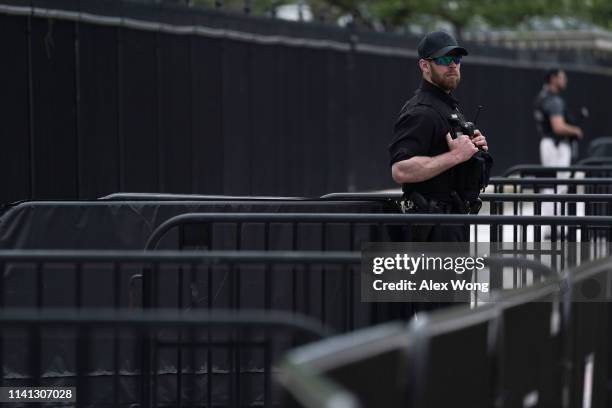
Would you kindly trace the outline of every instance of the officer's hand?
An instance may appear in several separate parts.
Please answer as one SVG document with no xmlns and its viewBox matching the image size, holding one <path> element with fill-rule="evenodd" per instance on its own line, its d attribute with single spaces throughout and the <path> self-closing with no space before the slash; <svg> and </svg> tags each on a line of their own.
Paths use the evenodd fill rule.
<svg viewBox="0 0 612 408">
<path fill-rule="evenodd" d="M 480 148 L 485 151 L 488 151 L 488 145 L 485 137 L 477 128 L 474 132 L 474 137 L 471 139 L 473 144 L 478 148 Z"/>
<path fill-rule="evenodd" d="M 447 142 L 450 152 L 456 156 L 460 162 L 468 161 L 478 150 L 470 138 L 466 135 L 462 135 L 453 140 L 449 132 L 446 135 Z"/>
<path fill-rule="evenodd" d="M 583 133 L 581 129 L 582 128 L 576 127 L 576 132 L 575 132 L 577 140 L 578 139 L 582 139 L 583 137 Z"/>
</svg>

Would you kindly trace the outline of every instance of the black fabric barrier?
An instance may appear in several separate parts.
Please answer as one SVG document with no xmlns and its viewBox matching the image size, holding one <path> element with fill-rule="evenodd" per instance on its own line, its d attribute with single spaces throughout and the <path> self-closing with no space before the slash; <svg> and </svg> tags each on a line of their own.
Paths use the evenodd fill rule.
<svg viewBox="0 0 612 408">
<path fill-rule="evenodd" d="M 256 272 L 248 268 L 261 269 L 265 265 L 274 279 L 285 283 L 297 274 L 314 274 L 304 266 L 309 264 L 315 270 L 324 265 L 348 269 L 359 264 L 359 255 L 347 253 L 301 253 L 293 262 L 284 254 L 206 253 L 153 253 L 116 251 L 104 253 L 99 251 L 30 252 L 4 251 L 0 256 L 0 266 L 4 279 L 0 294 L 3 305 L 0 362 L 4 370 L 1 380 L 3 386 L 76 386 L 79 399 L 77 406 L 102 406 L 125 407 L 138 403 L 142 406 L 179 406 L 179 401 L 196 406 L 206 400 L 208 406 L 222 406 L 227 399 L 240 399 L 248 406 L 275 400 L 274 395 L 263 383 L 270 382 L 272 362 L 287 348 L 333 331 L 311 317 L 306 321 L 298 315 L 303 306 L 291 298 L 291 290 L 279 286 L 271 304 L 265 306 L 250 299 L 223 310 L 224 285 L 236 275 L 248 280 Z M 155 329 L 147 332 L 137 332 L 134 323 L 146 314 L 136 305 L 130 304 L 133 276 L 153 269 L 160 274 L 182 275 L 205 273 L 226 278 L 213 279 L 189 279 L 187 292 L 173 296 L 175 301 L 179 298 L 192 309 L 212 310 L 216 313 L 199 314 L 200 324 L 197 330 L 189 331 L 178 322 L 190 317 L 192 328 L 196 327 L 198 317 L 183 310 L 180 317 L 177 310 L 148 310 L 140 328 Z M 276 320 L 290 332 L 271 330 L 270 320 L 284 312 L 285 320 Z M 159 404 L 148 404 L 141 396 L 144 387 L 151 387 L 148 391 Z M 32 312 L 40 312 L 53 317 L 54 324 L 31 321 L 43 317 Z M 362 304 L 358 313 L 366 320 L 371 309 Z M 160 330 L 162 319 L 178 330 Z M 335 299 L 334 306 L 341 307 L 342 303 L 333 291 L 328 296 Z M 257 299 L 262 294 L 251 287 L 250 297 Z M 205 322 L 226 320 L 227 325 L 210 325 Z M 153 375 L 142 375 L 149 361 Z M 291 336 L 292 327 L 298 329 L 299 336 Z"/>
<path fill-rule="evenodd" d="M 195 212 L 259 212 L 286 213 L 290 212 L 331 213 L 381 213 L 393 211 L 389 202 L 329 201 L 299 200 L 287 201 L 235 201 L 201 201 L 103 201 L 61 202 L 57 201 L 21 203 L 7 210 L 0 218 L 0 249 L 144 249 L 147 240 L 155 228 L 171 217 L 182 213 Z M 170 233 L 168 239 L 163 241 L 160 248 L 175 248 L 179 240 L 176 233 Z M 311 235 L 303 245 L 314 248 L 322 247 L 321 236 Z M 242 243 L 247 247 L 257 247 L 258 243 L 255 241 Z M 335 243 L 330 240 L 329 246 L 334 248 Z"/>
<path fill-rule="evenodd" d="M 0 219 L 0 248 L 25 249 L 87 249 L 106 250 L 129 249 L 142 250 L 153 229 L 171 216 L 187 212 L 343 212 L 383 213 L 389 211 L 388 203 L 349 201 L 295 200 L 229 201 L 162 201 L 26 202 L 10 208 Z M 209 272 L 210 280 L 204 280 L 195 287 L 192 282 L 182 291 L 168 289 L 182 271 L 174 265 L 160 270 L 159 298 L 156 307 L 181 307 L 180 297 L 195 290 L 202 293 L 193 307 L 211 307 L 299 308 L 341 330 L 365 326 L 399 316 L 409 317 L 412 309 L 383 305 L 372 306 L 359 302 L 358 288 L 346 283 L 348 270 L 340 267 L 316 268 L 304 271 L 281 266 L 270 271 L 273 284 L 270 292 L 263 289 L 267 281 L 261 265 L 241 268 L 230 273 L 222 267 Z M 3 303 L 5 307 L 110 307 L 142 307 L 141 281 L 135 280 L 135 274 L 142 273 L 143 267 L 124 267 L 113 269 L 113 264 L 83 266 L 46 266 L 35 270 L 30 266 L 8 268 L 5 275 Z M 292 243 L 305 250 L 334 250 L 347 238 L 346 227 L 330 228 L 324 235 L 308 224 L 293 232 L 284 228 L 272 228 L 274 249 L 291 249 Z M 53 385 L 61 385 L 64 378 L 60 376 L 74 366 L 71 353 L 77 341 L 71 336 L 47 337 L 39 340 L 46 350 L 44 356 L 32 355 L 32 361 L 39 365 L 33 371 L 58 376 Z M 259 401 L 261 397 L 263 356 L 261 349 L 244 347 L 238 367 L 232 365 L 232 370 L 240 370 L 244 388 L 240 395 L 244 401 Z M 209 245 L 215 248 L 261 249 L 261 236 L 255 226 L 245 226 L 244 239 L 237 237 L 231 227 L 215 231 L 214 240 Z M 172 375 L 178 365 L 175 360 L 176 352 L 171 349 L 159 353 L 159 367 L 170 378 L 161 378 L 155 388 L 164 396 L 161 400 L 172 399 L 177 387 Z M 122 340 L 120 360 L 127 374 L 115 388 L 123 400 L 133 401 L 138 388 L 127 351 L 134 348 Z M 106 374 L 113 363 L 104 351 L 90 362 L 95 378 L 86 380 L 92 390 L 107 389 L 99 384 L 112 380 Z M 218 373 L 208 391 L 213 402 L 223 401 L 237 394 L 230 388 L 228 375 Z M 197 249 L 203 230 L 194 228 L 183 233 L 171 233 L 160 247 L 173 248 L 194 241 Z M 227 349 L 212 348 L 209 357 L 221 372 L 230 368 Z M 226 281 L 239 272 L 238 299 Z M 108 401 L 109 395 L 92 394 L 87 400 L 99 403 Z M 8 362 L 15 371 L 29 363 L 12 360 Z M 355 307 L 355 315 L 349 320 L 345 314 L 345 307 Z M 106 338 L 101 337 L 94 347 L 112 343 Z M 370 229 L 365 226 L 360 235 L 367 239 Z M 28 350 L 38 350 L 40 346 L 27 344 Z M 196 386 L 195 391 L 202 394 L 201 386 Z M 350 297 L 339 293 L 354 293 Z M 15 386 L 20 381 L 9 381 Z M 261 298 L 267 292 L 268 300 Z M 355 286 L 358 278 L 351 281 Z"/>
<path fill-rule="evenodd" d="M 305 24 L 138 2 L 49 0 L 30 3 L 39 9 L 30 17 L 31 8 L 15 1 L 2 0 L 13 8 L 0 10 L 3 49 L 10 50 L 11 60 L 0 67 L 0 73 L 8 85 L 0 97 L 3 113 L 1 171 L 6 175 L 0 195 L 0 204 L 22 199 L 92 199 L 115 191 L 314 196 L 333 191 L 354 191 L 394 187 L 389 171 L 387 148 L 398 111 L 420 82 L 414 52 L 418 38 L 348 30 L 317 24 Z M 467 118 L 472 120 L 478 104 L 485 106 L 477 124 L 487 136 L 495 159 L 494 175 L 515 163 L 538 163 L 538 139 L 532 118 L 532 99 L 541 86 L 542 70 L 515 61 L 532 62 L 536 56 L 467 44 L 471 55 L 463 61 L 462 82 L 457 94 Z M 572 111 L 585 104 L 590 110 L 583 150 L 594 137 L 611 134 L 603 102 L 612 90 L 611 74 L 587 67 L 579 69 L 568 68 L 567 100 Z"/>
</svg>

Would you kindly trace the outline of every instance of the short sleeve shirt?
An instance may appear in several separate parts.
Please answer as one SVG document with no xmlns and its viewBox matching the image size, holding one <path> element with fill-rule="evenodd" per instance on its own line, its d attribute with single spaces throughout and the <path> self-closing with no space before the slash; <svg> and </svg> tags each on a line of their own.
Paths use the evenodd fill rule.
<svg viewBox="0 0 612 408">
<path fill-rule="evenodd" d="M 544 86 L 538 96 L 537 110 L 542 111 L 536 117 L 539 133 L 544 137 L 552 137 L 554 136 L 550 122 L 550 117 L 557 115 L 565 116 L 565 101 L 557 94 L 552 93 Z"/>
<path fill-rule="evenodd" d="M 424 106 L 418 106 L 407 112 L 403 112 L 398 119 L 394 126 L 394 139 L 389 147 L 390 155 L 390 164 L 417 156 L 427 155 L 431 148 L 436 133 L 439 133 L 439 121 L 436 114 L 431 108 Z"/>
<path fill-rule="evenodd" d="M 542 109 L 550 116 L 557 115 L 564 115 L 564 101 L 560 96 L 556 95 L 551 95 L 543 101 Z"/>
</svg>

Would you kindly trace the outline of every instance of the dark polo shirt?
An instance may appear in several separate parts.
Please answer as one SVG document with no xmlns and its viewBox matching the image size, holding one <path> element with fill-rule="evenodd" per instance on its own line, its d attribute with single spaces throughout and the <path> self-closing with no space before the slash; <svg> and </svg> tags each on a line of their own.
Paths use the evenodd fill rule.
<svg viewBox="0 0 612 408">
<path fill-rule="evenodd" d="M 452 131 L 448 119 L 452 113 L 461 115 L 458 109 L 458 101 L 452 96 L 424 79 L 413 97 L 404 105 L 394 126 L 393 139 L 389 147 L 390 165 L 417 156 L 436 156 L 449 151 L 446 136 L 447 132 Z M 404 184 L 404 192 L 409 193 L 413 191 L 417 191 L 427 197 L 442 200 L 446 200 L 453 187 L 452 168 L 428 180 L 418 183 Z"/>
</svg>

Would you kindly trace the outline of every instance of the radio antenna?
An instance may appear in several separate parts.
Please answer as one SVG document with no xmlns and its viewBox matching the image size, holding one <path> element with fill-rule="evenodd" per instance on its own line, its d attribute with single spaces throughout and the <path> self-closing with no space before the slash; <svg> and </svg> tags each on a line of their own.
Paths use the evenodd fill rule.
<svg viewBox="0 0 612 408">
<path fill-rule="evenodd" d="M 481 111 L 482 111 L 483 107 L 482 105 L 478 105 L 476 114 L 475 115 L 474 119 L 472 123 L 476 124 L 478 118 Z"/>
</svg>

